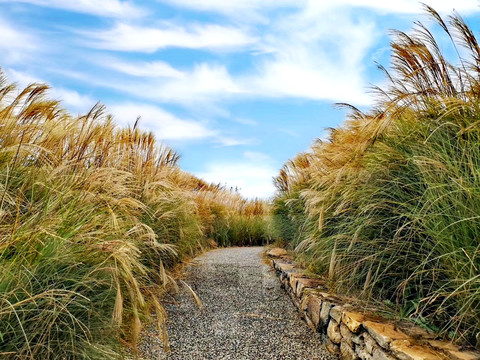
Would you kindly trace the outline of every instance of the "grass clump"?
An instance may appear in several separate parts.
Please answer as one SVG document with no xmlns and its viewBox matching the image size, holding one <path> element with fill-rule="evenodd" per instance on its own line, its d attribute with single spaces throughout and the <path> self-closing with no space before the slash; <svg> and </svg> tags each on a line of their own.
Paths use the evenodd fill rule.
<svg viewBox="0 0 480 360">
<path fill-rule="evenodd" d="M 395 31 L 391 45 L 393 53 L 391 71 L 384 70 L 391 85 L 384 89 L 376 88 L 379 99 L 376 106 L 365 114 L 350 106 L 352 113 L 341 127 L 331 130 L 329 141 L 316 141 L 309 152 L 298 156 L 285 165 L 276 180 L 277 191 L 274 210 L 277 226 L 297 251 L 299 258 L 313 270 L 328 277 L 339 290 L 354 292 L 366 298 L 391 304 L 397 313 L 454 339 L 474 344 L 480 333 L 480 150 L 480 48 L 474 35 L 459 15 L 455 14 L 445 20 L 431 8 L 425 7 L 431 17 L 451 41 L 453 53 L 462 54 L 456 66 L 447 61 L 430 30 L 418 22 L 412 35 Z"/>
<path fill-rule="evenodd" d="M 181 170 L 177 165 L 178 155 L 172 150 L 157 143 L 153 135 L 136 127 L 118 128 L 103 107 L 97 104 L 87 115 L 74 117 L 47 96 L 48 86 L 35 83 L 20 91 L 2 76 L 0 83 L 0 358 L 5 359 L 114 359 L 122 356 L 122 343 L 135 348 L 143 323 L 150 321 L 152 313 L 157 313 L 159 332 L 165 333 L 165 314 L 158 298 L 172 280 L 167 270 L 186 257 L 194 255 L 207 247 L 220 231 L 227 233 L 227 237 L 222 237 L 221 245 L 258 244 L 268 241 L 269 227 L 264 218 L 268 208 L 260 201 L 248 201 L 222 187 L 208 184 Z"/>
</svg>

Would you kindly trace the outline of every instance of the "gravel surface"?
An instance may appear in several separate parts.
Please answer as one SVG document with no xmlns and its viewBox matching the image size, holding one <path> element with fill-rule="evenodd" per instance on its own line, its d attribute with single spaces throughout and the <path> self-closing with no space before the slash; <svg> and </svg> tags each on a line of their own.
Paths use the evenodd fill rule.
<svg viewBox="0 0 480 360">
<path fill-rule="evenodd" d="M 232 359 L 236 360 L 251 359 L 313 359 L 339 359 L 325 351 L 321 334 L 314 334 L 300 318 L 288 295 L 280 287 L 278 279 L 270 267 L 262 263 L 261 255 L 263 247 L 251 247 L 247 248 L 230 248 L 214 250 L 197 257 L 192 265 L 186 268 L 185 279 L 204 304 L 200 309 L 187 289 L 182 289 L 166 307 L 169 317 L 167 324 L 171 351 L 165 354 L 157 333 L 153 327 L 144 332 L 142 341 L 139 347 L 142 359 Z"/>
</svg>

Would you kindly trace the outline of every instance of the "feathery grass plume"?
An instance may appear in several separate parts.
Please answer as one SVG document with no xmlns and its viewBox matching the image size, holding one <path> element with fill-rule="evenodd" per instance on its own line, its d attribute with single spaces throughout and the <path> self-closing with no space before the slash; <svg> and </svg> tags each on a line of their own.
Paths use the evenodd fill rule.
<svg viewBox="0 0 480 360">
<path fill-rule="evenodd" d="M 283 237 L 296 249 L 300 260 L 309 265 L 312 270 L 329 277 L 340 291 L 352 291 L 367 298 L 394 303 L 397 313 L 454 339 L 475 344 L 475 337 L 480 331 L 480 195 L 480 153 L 478 145 L 480 138 L 480 48 L 473 33 L 457 13 L 444 20 L 433 8 L 425 7 L 430 16 L 451 41 L 453 51 L 458 57 L 456 65 L 444 56 L 432 31 L 421 23 L 416 22 L 413 34 L 393 31 L 391 71 L 379 66 L 391 84 L 385 88 L 375 88 L 379 101 L 368 113 L 362 113 L 354 108 L 342 126 L 330 130 L 329 141 L 315 141 L 309 153 L 300 155 L 283 167 L 275 181 L 277 192 L 274 202 L 274 218 Z"/>
<path fill-rule="evenodd" d="M 1 75 L 0 80 L 0 357 L 7 359 L 113 359 L 122 357 L 121 339 L 135 348 L 143 323 L 151 320 L 151 312 L 156 313 L 158 326 L 164 345 L 168 347 L 165 325 L 165 314 L 159 298 L 173 280 L 168 270 L 185 257 L 192 256 L 209 246 L 209 238 L 219 238 L 218 232 L 234 233 L 234 237 L 222 238 L 222 245 L 243 244 L 257 244 L 269 241 L 268 206 L 261 201 L 247 201 L 227 189 L 206 183 L 183 171 L 177 166 L 178 156 L 172 149 L 157 143 L 153 134 L 139 129 L 138 122 L 132 127 L 118 128 L 103 106 L 97 104 L 85 115 L 72 117 L 59 103 L 48 99 L 48 86 L 33 84 L 20 91 Z"/>
</svg>

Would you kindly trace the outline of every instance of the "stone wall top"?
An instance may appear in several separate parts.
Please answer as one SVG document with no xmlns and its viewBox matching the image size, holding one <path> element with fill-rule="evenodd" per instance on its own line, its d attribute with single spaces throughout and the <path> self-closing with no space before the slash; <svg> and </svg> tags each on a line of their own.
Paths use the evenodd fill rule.
<svg viewBox="0 0 480 360">
<path fill-rule="evenodd" d="M 303 317 L 312 329 L 325 334 L 327 338 L 326 343 L 327 348 L 330 352 L 339 354 L 342 359 L 353 360 L 480 360 L 480 353 L 472 350 L 466 351 L 451 343 L 436 339 L 435 335 L 419 327 L 413 325 L 407 328 L 400 328 L 397 324 L 354 306 L 355 302 L 350 298 L 330 293 L 324 280 L 311 277 L 305 274 L 305 270 L 295 264 L 284 249 L 277 249 L 269 250 L 266 255 L 272 259 L 272 265 L 279 276 L 282 286 L 287 292 Z"/>
</svg>

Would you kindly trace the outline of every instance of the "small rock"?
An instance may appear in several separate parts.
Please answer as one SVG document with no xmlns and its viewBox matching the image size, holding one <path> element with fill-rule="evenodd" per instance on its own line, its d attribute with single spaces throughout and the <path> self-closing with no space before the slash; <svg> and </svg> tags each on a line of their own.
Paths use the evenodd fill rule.
<svg viewBox="0 0 480 360">
<path fill-rule="evenodd" d="M 295 274 L 299 271 L 292 265 L 291 265 L 285 264 L 287 265 L 283 265 L 283 267 L 281 271 L 280 272 L 280 280 L 285 283 L 286 287 L 286 289 L 290 288 L 290 278 L 292 274 Z"/>
<path fill-rule="evenodd" d="M 342 322 L 348 327 L 350 331 L 354 333 L 358 333 L 361 327 L 362 323 L 365 319 L 364 315 L 356 312 L 348 311 L 344 311 L 342 317 Z"/>
<path fill-rule="evenodd" d="M 347 342 L 348 345 L 353 348 L 354 344 L 353 339 L 353 334 L 344 323 L 340 323 L 340 332 L 342 336 L 343 340 L 341 340 Z"/>
<path fill-rule="evenodd" d="M 305 294 L 301 299 L 300 309 L 302 312 L 306 312 L 307 310 L 309 297 L 312 296 L 309 294 Z"/>
<path fill-rule="evenodd" d="M 368 333 L 365 332 L 363 332 L 357 335 L 354 335 L 352 336 L 352 340 L 355 344 L 363 346 L 365 341 L 364 340 L 364 335 Z"/>
<path fill-rule="evenodd" d="M 373 354 L 374 349 L 377 347 L 377 343 L 376 342 L 368 333 L 364 333 L 364 338 L 365 348 L 366 350 L 369 354 Z"/>
<path fill-rule="evenodd" d="M 329 352 L 333 354 L 339 354 L 340 352 L 340 347 L 336 344 L 332 342 L 332 341 L 328 339 L 326 343 L 326 347 Z"/>
<path fill-rule="evenodd" d="M 332 294 L 325 292 L 319 292 L 319 295 L 325 298 L 323 299 L 336 304 L 339 305 L 345 304 L 347 302 L 346 299 L 337 295 Z"/>
<path fill-rule="evenodd" d="M 480 355 L 478 352 L 470 351 L 461 351 L 459 347 L 451 343 L 442 341 L 434 340 L 430 340 L 429 343 L 434 348 L 440 349 L 449 355 L 452 360 L 480 360 Z"/>
<path fill-rule="evenodd" d="M 295 268 L 294 264 L 280 260 L 273 260 L 273 264 L 275 269 L 278 271 L 283 272 L 287 270 L 290 270 Z"/>
<path fill-rule="evenodd" d="M 325 326 L 328 325 L 329 319 L 330 310 L 333 306 L 333 303 L 327 301 L 323 301 L 322 304 L 322 306 L 320 314 L 320 320 L 321 326 Z"/>
<path fill-rule="evenodd" d="M 358 356 L 361 360 L 372 360 L 373 358 L 372 354 L 368 353 L 365 348 L 364 346 L 356 346 L 355 349 Z"/>
<path fill-rule="evenodd" d="M 285 272 L 285 277 L 288 282 L 289 282 L 289 286 L 291 287 L 290 280 L 293 276 L 298 276 L 299 273 L 301 276 L 301 270 L 297 268 L 293 268 L 291 269 L 283 271 Z"/>
<path fill-rule="evenodd" d="M 267 252 L 267 256 L 277 258 L 287 255 L 288 255 L 288 253 L 285 249 L 279 248 L 273 248 Z"/>
<path fill-rule="evenodd" d="M 342 337 L 339 327 L 339 323 L 332 319 L 331 319 L 328 325 L 327 330 L 327 335 L 329 339 L 333 342 L 337 344 L 340 344 Z"/>
<path fill-rule="evenodd" d="M 390 347 L 392 352 L 398 359 L 403 360 L 432 360 L 447 359 L 446 356 L 443 356 L 439 353 L 424 346 L 420 346 L 411 344 L 408 340 L 397 340 L 391 342 Z"/>
<path fill-rule="evenodd" d="M 299 272 L 300 273 L 293 273 L 291 274 L 289 279 L 290 283 L 290 286 L 294 295 L 296 296 L 297 292 L 297 290 L 296 292 L 298 280 L 304 276 L 306 276 L 305 275 Z"/>
<path fill-rule="evenodd" d="M 307 324 L 312 330 L 316 332 L 317 330 L 316 326 L 315 325 L 311 319 L 308 315 L 305 315 L 304 318 Z"/>
<path fill-rule="evenodd" d="M 343 312 L 343 307 L 341 306 L 335 306 L 331 308 L 330 312 L 330 316 L 338 323 L 340 323 L 342 318 Z"/>
<path fill-rule="evenodd" d="M 400 331 L 396 330 L 392 324 L 388 323 L 380 323 L 368 321 L 363 323 L 363 326 L 368 332 L 376 341 L 381 347 L 388 350 L 391 342 L 395 340 L 408 340 L 409 338 L 407 335 Z"/>
<path fill-rule="evenodd" d="M 350 345 L 348 345 L 346 341 L 342 340 L 340 346 L 340 350 L 341 356 L 343 360 L 358 360 L 359 358 L 358 356 Z"/>
<path fill-rule="evenodd" d="M 305 278 L 301 278 L 297 279 L 297 284 L 296 293 L 298 297 L 302 297 L 305 291 L 305 290 L 310 288 L 312 289 L 325 287 L 325 281 L 319 279 Z"/>
<path fill-rule="evenodd" d="M 314 295 L 316 294 L 311 294 L 308 298 L 307 307 L 307 313 L 310 318 L 315 326 L 315 330 L 319 327 L 320 319 L 320 313 L 322 306 L 322 301 L 320 297 L 316 296 Z"/>
<path fill-rule="evenodd" d="M 401 332 L 402 331 L 407 335 L 414 339 L 419 339 L 424 340 L 431 339 L 435 339 L 436 335 L 431 332 L 424 329 L 418 326 L 412 326 L 412 324 L 407 324 L 400 327 Z"/>
<path fill-rule="evenodd" d="M 396 359 L 379 348 L 376 348 L 373 353 L 372 358 L 372 360 L 396 360 Z"/>
</svg>

